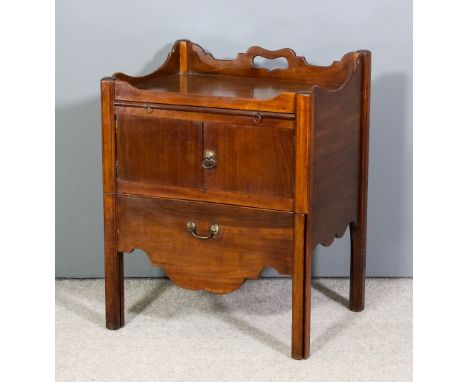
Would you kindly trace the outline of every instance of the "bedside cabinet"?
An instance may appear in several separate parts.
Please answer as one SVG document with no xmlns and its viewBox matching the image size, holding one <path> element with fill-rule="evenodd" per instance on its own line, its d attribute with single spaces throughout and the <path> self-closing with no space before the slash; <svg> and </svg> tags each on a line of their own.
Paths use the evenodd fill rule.
<svg viewBox="0 0 468 382">
<path fill-rule="evenodd" d="M 370 51 L 351 52 L 329 66 L 312 66 L 289 49 L 271 51 L 254 46 L 232 60 L 218 60 L 191 41 L 181 40 L 176 42 L 164 64 L 151 74 L 138 78 L 119 73 L 101 81 L 105 258 L 106 325 L 110 330 L 124 326 L 123 254 L 139 249 L 145 252 L 153 265 L 161 267 L 172 281 L 183 288 L 220 293 L 233 292 L 248 279 L 258 279 L 264 267 L 272 267 L 282 274 L 292 276 L 292 357 L 296 359 L 308 358 L 310 351 L 310 317 L 311 257 L 317 244 L 328 246 L 349 227 L 351 235 L 350 310 L 361 311 L 364 305 L 369 108 L 370 86 Z M 256 56 L 268 59 L 286 58 L 288 66 L 271 70 L 253 65 Z"/>
</svg>

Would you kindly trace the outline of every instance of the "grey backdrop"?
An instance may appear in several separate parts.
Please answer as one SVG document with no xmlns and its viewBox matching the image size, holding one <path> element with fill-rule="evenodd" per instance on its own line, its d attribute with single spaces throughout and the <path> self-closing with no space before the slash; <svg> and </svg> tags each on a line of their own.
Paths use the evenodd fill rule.
<svg viewBox="0 0 468 382">
<path fill-rule="evenodd" d="M 99 79 L 118 71 L 134 75 L 148 73 L 162 63 L 175 39 L 186 38 L 198 43 L 219 58 L 232 58 L 252 45 L 259 45 L 269 49 L 292 48 L 310 62 L 325 65 L 351 50 L 368 49 L 373 52 L 368 227 L 368 276 L 412 276 L 412 2 L 408 0 L 314 1 L 307 0 L 299 1 L 174 1 L 170 2 L 93 0 L 59 1 L 56 6 L 56 277 L 101 277 L 103 273 L 100 110 Z M 328 248 L 319 247 L 313 262 L 313 275 L 318 276 L 347 276 L 349 267 L 349 241 L 347 235 Z M 145 254 L 136 253 L 125 257 L 126 276 L 161 276 L 160 270 L 149 267 Z M 270 269 L 265 275 L 275 275 Z"/>
</svg>

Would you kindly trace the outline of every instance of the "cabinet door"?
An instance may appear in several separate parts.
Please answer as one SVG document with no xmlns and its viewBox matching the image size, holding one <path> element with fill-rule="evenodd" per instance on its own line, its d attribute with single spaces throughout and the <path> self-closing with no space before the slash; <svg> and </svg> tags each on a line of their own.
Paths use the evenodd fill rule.
<svg viewBox="0 0 468 382">
<path fill-rule="evenodd" d="M 204 153 L 210 151 L 214 153 L 216 162 L 216 167 L 204 170 L 204 185 L 207 190 L 220 190 L 272 196 L 285 197 L 293 197 L 294 151 L 294 130 L 290 128 L 269 127 L 264 125 L 234 125 L 208 122 L 204 124 Z"/>
<path fill-rule="evenodd" d="M 117 114 L 117 152 L 118 168 L 117 181 L 149 184 L 198 188 L 202 186 L 203 173 L 200 162 L 202 150 L 202 123 L 193 121 L 147 117 L 125 114 Z"/>
</svg>

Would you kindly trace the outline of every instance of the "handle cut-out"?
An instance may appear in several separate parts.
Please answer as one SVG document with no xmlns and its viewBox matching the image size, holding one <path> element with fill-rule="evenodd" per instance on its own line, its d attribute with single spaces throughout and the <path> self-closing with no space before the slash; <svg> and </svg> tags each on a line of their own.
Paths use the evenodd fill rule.
<svg viewBox="0 0 468 382">
<path fill-rule="evenodd" d="M 265 58 L 261 56 L 257 56 L 253 58 L 253 64 L 255 68 L 264 68 L 269 70 L 278 69 L 287 69 L 289 65 L 288 66 L 288 61 L 287 59 L 283 57 L 273 58 L 274 59 Z"/>
</svg>

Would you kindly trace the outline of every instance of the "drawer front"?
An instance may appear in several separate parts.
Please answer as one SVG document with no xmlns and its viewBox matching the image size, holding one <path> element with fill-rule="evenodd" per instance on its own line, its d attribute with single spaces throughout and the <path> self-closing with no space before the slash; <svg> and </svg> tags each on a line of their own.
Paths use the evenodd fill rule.
<svg viewBox="0 0 468 382">
<path fill-rule="evenodd" d="M 294 168 L 294 130 L 286 128 L 275 128 L 262 125 L 253 126 L 218 123 L 204 123 L 204 152 L 212 152 L 216 157 L 216 167 L 204 171 L 204 185 L 206 189 L 231 191 L 245 193 L 289 198 L 293 198 Z"/>
<path fill-rule="evenodd" d="M 117 154 L 118 166 L 117 181 L 121 181 L 151 185 L 161 185 L 200 188 L 202 184 L 202 169 L 200 165 L 200 161 L 202 150 L 202 123 L 197 121 L 145 117 L 126 114 L 117 114 Z"/>
<path fill-rule="evenodd" d="M 117 195 L 117 212 L 118 252 L 130 252 L 134 249 L 141 249 L 147 254 L 153 264 L 162 267 L 166 273 L 176 284 L 189 289 L 202 289 L 218 293 L 227 293 L 241 286 L 245 279 L 258 278 L 264 267 L 272 267 L 284 274 L 292 274 L 292 269 L 294 242 L 294 214 L 289 212 L 281 212 L 206 203 L 122 195 Z"/>
</svg>

